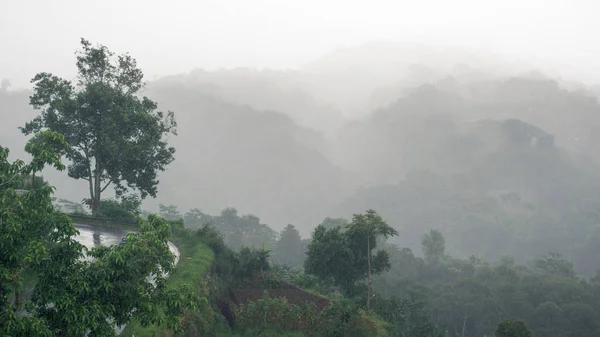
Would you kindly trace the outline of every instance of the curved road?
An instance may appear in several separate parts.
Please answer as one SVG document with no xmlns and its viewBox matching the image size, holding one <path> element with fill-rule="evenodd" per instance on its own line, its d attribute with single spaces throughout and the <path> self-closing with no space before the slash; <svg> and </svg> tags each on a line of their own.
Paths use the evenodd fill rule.
<svg viewBox="0 0 600 337">
<path fill-rule="evenodd" d="M 129 233 L 133 233 L 135 231 L 126 230 L 110 227 L 96 225 L 74 224 L 75 227 L 79 230 L 80 234 L 75 237 L 76 240 L 84 245 L 88 248 L 92 248 L 100 246 L 108 246 L 120 243 L 122 239 Z M 168 243 L 172 253 L 175 255 L 175 259 L 174 263 L 177 264 L 179 260 L 179 251 L 175 245 L 171 242 Z"/>
</svg>

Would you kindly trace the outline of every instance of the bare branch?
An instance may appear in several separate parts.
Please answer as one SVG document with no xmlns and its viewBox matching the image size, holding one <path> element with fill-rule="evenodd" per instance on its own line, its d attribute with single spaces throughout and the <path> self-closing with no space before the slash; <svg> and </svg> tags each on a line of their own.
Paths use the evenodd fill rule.
<svg viewBox="0 0 600 337">
<path fill-rule="evenodd" d="M 105 186 L 100 190 L 101 193 L 105 191 L 109 186 L 112 182 L 112 180 L 109 180 Z"/>
</svg>

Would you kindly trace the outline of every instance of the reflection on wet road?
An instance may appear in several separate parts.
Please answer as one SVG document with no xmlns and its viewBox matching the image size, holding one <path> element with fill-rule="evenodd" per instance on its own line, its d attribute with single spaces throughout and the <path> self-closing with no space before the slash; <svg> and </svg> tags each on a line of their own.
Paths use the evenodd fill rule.
<svg viewBox="0 0 600 337">
<path fill-rule="evenodd" d="M 75 224 L 73 225 L 79 230 L 80 234 L 74 237 L 76 240 L 88 248 L 88 249 L 101 246 L 108 246 L 120 243 L 122 239 L 129 233 L 134 233 L 134 231 L 120 229 L 111 227 L 95 225 Z M 175 260 L 174 263 L 177 264 L 179 260 L 179 251 L 173 243 L 169 242 L 169 247 L 171 251 L 175 256 Z"/>
<path fill-rule="evenodd" d="M 75 237 L 76 240 L 84 245 L 88 248 L 92 248 L 102 246 L 108 246 L 119 243 L 128 233 L 133 233 L 133 231 L 128 231 L 116 228 L 101 226 L 95 226 L 80 224 L 74 224 L 79 231 L 81 233 Z"/>
</svg>

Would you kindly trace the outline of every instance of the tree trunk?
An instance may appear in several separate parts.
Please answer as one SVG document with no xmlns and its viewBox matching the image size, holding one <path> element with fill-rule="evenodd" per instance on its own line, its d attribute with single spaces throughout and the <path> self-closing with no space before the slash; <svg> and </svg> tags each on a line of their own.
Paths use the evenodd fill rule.
<svg viewBox="0 0 600 337">
<path fill-rule="evenodd" d="M 368 271 L 368 279 L 367 283 L 368 287 L 367 302 L 367 310 L 370 312 L 371 289 L 371 263 L 370 242 L 370 238 L 368 234 L 367 236 L 367 251 Z"/>
<path fill-rule="evenodd" d="M 96 217 L 100 216 L 99 215 L 99 200 L 97 200 L 96 196 L 92 196 L 91 203 L 91 207 L 92 215 Z"/>
<path fill-rule="evenodd" d="M 99 216 L 100 201 L 101 193 L 101 172 L 100 165 L 96 159 L 96 162 L 93 179 L 93 191 L 90 185 L 91 193 L 91 208 L 93 216 Z M 92 181 L 92 177 L 91 178 Z"/>
<path fill-rule="evenodd" d="M 21 294 L 19 290 L 18 277 L 17 273 L 16 275 L 15 273 L 12 278 L 13 279 L 14 295 L 14 310 L 17 311 L 18 311 L 21 305 Z"/>
</svg>

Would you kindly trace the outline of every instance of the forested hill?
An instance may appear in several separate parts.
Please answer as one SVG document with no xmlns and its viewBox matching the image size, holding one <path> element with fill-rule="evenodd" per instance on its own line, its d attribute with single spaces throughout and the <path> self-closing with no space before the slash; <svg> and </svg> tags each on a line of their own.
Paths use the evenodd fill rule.
<svg viewBox="0 0 600 337">
<path fill-rule="evenodd" d="M 518 119 L 538 127 L 556 138 L 556 146 L 599 159 L 594 145 L 597 141 L 600 124 L 600 106 L 592 93 L 583 91 L 567 91 L 552 80 L 523 77 L 479 81 L 475 82 L 453 77 L 448 77 L 440 81 L 397 92 L 397 98 L 394 103 L 376 110 L 365 120 L 352 122 L 339 132 L 340 141 L 338 154 L 345 145 L 349 150 L 339 160 L 349 169 L 362 171 L 368 174 L 371 169 L 370 179 L 384 181 L 389 176 L 386 170 L 396 172 L 389 179 L 397 179 L 409 170 L 416 168 L 435 168 L 439 172 L 453 171 L 464 165 L 461 156 L 470 151 L 475 156 L 474 148 L 482 143 L 493 143 L 497 133 L 486 136 L 486 128 L 474 129 L 476 123 L 483 120 L 495 120 Z M 465 136 L 465 130 L 479 132 L 477 137 Z"/>
<path fill-rule="evenodd" d="M 175 199 L 182 211 L 196 208 L 214 214 L 226 207 L 235 207 L 243 213 L 259 214 L 263 222 L 278 230 L 292 222 L 304 237 L 326 216 L 343 217 L 372 208 L 380 212 L 401 234 L 398 238 L 401 245 L 418 248 L 421 236 L 431 228 L 443 230 L 450 253 L 460 256 L 473 254 L 495 259 L 510 253 L 523 261 L 551 251 L 563 253 L 574 262 L 577 271 L 589 275 L 599 266 L 588 257 L 596 253 L 600 206 L 597 139 L 600 128 L 600 105 L 591 93 L 579 90 L 567 90 L 557 82 L 543 77 L 486 78 L 451 76 L 406 90 L 397 89 L 395 102 L 374 111 L 366 118 L 348 123 L 332 139 L 311 128 L 301 126 L 294 114 L 325 105 L 306 95 L 300 108 L 293 106 L 301 90 L 277 94 L 282 83 L 292 83 L 293 74 L 281 75 L 244 71 L 217 73 L 197 72 L 193 75 L 174 76 L 149 83 L 144 93 L 158 102 L 160 110 L 175 110 L 179 133 L 168 141 L 176 147 L 176 159 L 166 172 L 159 174 L 160 186 L 157 199 L 146 202 L 146 207 L 156 209 L 159 203 L 172 204 Z M 0 125 L 0 140 L 17 157 L 22 155 L 25 139 L 16 128 L 35 115 L 28 105 L 28 91 L 0 91 L 0 112 L 3 121 Z M 43 175 L 60 191 L 58 197 L 79 200 L 86 192 L 87 185 L 50 171 Z M 245 86 L 256 86 L 252 102 L 240 93 Z M 287 105 L 295 109 L 275 111 L 266 109 Z M 338 113 L 324 108 L 320 113 Z"/>
<path fill-rule="evenodd" d="M 566 91 L 550 80 L 516 79 L 484 84 L 481 88 L 443 83 L 419 87 L 386 108 L 378 111 L 367 120 L 353 123 L 344 130 L 342 141 L 350 150 L 340 160 L 343 166 L 357 170 L 365 180 L 372 183 L 360 189 L 340 206 L 339 214 L 346 214 L 370 207 L 375 208 L 399 230 L 398 243 L 418 250 L 419 238 L 430 228 L 440 229 L 448 239 L 448 246 L 453 253 L 465 256 L 473 254 L 488 259 L 497 259 L 504 255 L 515 256 L 523 261 L 552 251 L 564 254 L 573 261 L 578 272 L 592 276 L 600 265 L 588 258 L 596 254 L 600 204 L 600 176 L 596 153 L 589 150 L 595 142 L 595 132 L 599 125 L 600 108 L 596 99 L 587 93 Z"/>
<path fill-rule="evenodd" d="M 296 71 L 259 70 L 242 68 L 238 69 L 207 71 L 200 69 L 196 69 L 187 74 L 168 76 L 151 83 L 151 87 L 158 87 L 165 88 L 171 86 L 179 88 L 183 86 L 196 92 L 205 94 L 231 104 L 242 105 L 247 105 L 257 110 L 276 111 L 290 116 L 298 125 L 325 133 L 330 133 L 340 128 L 345 120 L 340 109 L 334 105 L 326 98 L 320 100 L 315 98 L 314 75 Z"/>
<path fill-rule="evenodd" d="M 278 229 L 291 222 L 308 225 L 321 220 L 338 200 L 349 192 L 344 172 L 332 164 L 320 148 L 324 143 L 321 134 L 299 126 L 289 117 L 279 112 L 255 110 L 251 107 L 231 104 L 202 92 L 201 88 L 191 85 L 159 82 L 150 86 L 148 92 L 166 109 L 177 111 L 178 121 L 178 136 L 171 139 L 177 150 L 176 159 L 172 166 L 161 178 L 162 189 L 158 202 L 168 203 L 176 199 L 181 208 L 199 208 L 205 211 L 216 213 L 225 207 L 236 207 L 242 212 L 262 214 L 263 220 Z"/>
</svg>

